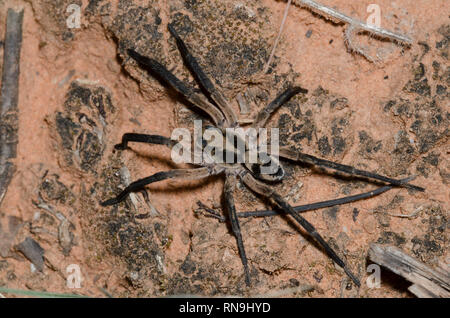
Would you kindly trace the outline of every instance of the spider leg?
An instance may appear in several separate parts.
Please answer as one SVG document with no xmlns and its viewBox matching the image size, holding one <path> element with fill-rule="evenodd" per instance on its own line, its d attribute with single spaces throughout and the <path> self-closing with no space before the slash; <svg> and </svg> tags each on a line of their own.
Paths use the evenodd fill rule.
<svg viewBox="0 0 450 318">
<path fill-rule="evenodd" d="M 263 127 L 266 123 L 271 114 L 297 94 L 300 93 L 306 94 L 309 90 L 299 87 L 290 87 L 281 93 L 270 103 L 266 107 L 259 111 L 255 118 L 253 125 L 253 127 L 258 128 Z"/>
<path fill-rule="evenodd" d="M 401 180 L 391 178 L 374 173 L 358 169 L 348 165 L 341 164 L 327 160 L 315 157 L 311 155 L 299 152 L 293 151 L 289 149 L 284 148 L 280 148 L 279 152 L 279 156 L 283 158 L 295 161 L 302 162 L 325 168 L 331 169 L 351 175 L 351 176 L 368 178 L 388 183 L 392 185 L 403 187 L 423 192 L 425 189 L 421 187 L 413 185 Z"/>
<path fill-rule="evenodd" d="M 357 201 L 364 199 L 370 198 L 381 194 L 393 188 L 394 187 L 390 185 L 385 185 L 387 186 L 380 187 L 371 191 L 349 196 L 344 197 L 336 199 L 318 202 L 292 207 L 298 213 L 340 205 Z M 280 212 L 285 212 L 284 210 L 279 212 L 271 210 L 262 210 L 258 211 L 250 211 L 237 213 L 238 218 L 258 217 L 275 216 L 280 214 Z M 413 179 L 413 177 L 410 177 L 400 180 L 405 182 L 409 181 Z"/>
<path fill-rule="evenodd" d="M 245 280 L 247 286 L 250 286 L 250 278 L 248 266 L 248 262 L 245 251 L 242 238 L 241 231 L 238 218 L 236 212 L 234 201 L 233 193 L 235 188 L 236 178 L 234 175 L 227 175 L 224 188 L 224 193 L 226 206 L 234 235 L 235 235 L 238 247 L 239 252 L 242 262 L 244 268 Z"/>
<path fill-rule="evenodd" d="M 209 208 L 200 201 L 197 202 L 198 208 L 199 209 L 194 210 L 194 213 L 202 213 L 199 211 L 204 211 L 203 215 L 204 214 L 207 217 L 218 219 L 221 222 L 225 222 L 226 220 L 226 218 L 219 213 L 213 209 Z"/>
<path fill-rule="evenodd" d="M 141 55 L 132 49 L 128 49 L 128 54 L 142 67 L 149 71 L 160 79 L 168 84 L 179 93 L 184 96 L 187 100 L 208 114 L 217 126 L 222 127 L 224 123 L 225 119 L 222 113 L 202 95 L 196 93 L 192 88 L 188 86 L 168 70 L 161 64 L 155 60 Z"/>
<path fill-rule="evenodd" d="M 257 180 L 246 170 L 241 170 L 240 177 L 246 185 L 253 191 L 272 200 L 283 210 L 294 218 L 325 250 L 329 257 L 341 267 L 343 268 L 345 272 L 359 288 L 360 282 L 345 263 L 328 244 L 316 230 L 313 225 L 294 210 L 294 208 L 269 186 Z"/>
<path fill-rule="evenodd" d="M 168 179 L 197 179 L 204 178 L 217 173 L 218 172 L 213 171 L 207 167 L 200 167 L 202 168 L 186 169 L 178 169 L 166 171 L 158 172 L 148 177 L 144 178 L 138 180 L 133 182 L 128 186 L 118 195 L 114 198 L 99 203 L 103 206 L 108 206 L 116 204 L 126 199 L 129 193 L 142 189 L 146 185 L 156 182 Z"/>
<path fill-rule="evenodd" d="M 117 144 L 113 147 L 118 150 L 123 150 L 128 149 L 128 142 L 136 142 L 152 144 L 156 144 L 165 145 L 169 147 L 173 146 L 176 142 L 166 137 L 158 135 L 152 135 L 136 133 L 125 133 L 122 137 L 122 142 L 119 144 Z"/>
<path fill-rule="evenodd" d="M 229 125 L 234 126 L 237 124 L 237 117 L 235 113 L 229 103 L 223 95 L 214 85 L 204 72 L 181 38 L 176 31 L 172 24 L 169 24 L 168 27 L 169 31 L 175 39 L 179 50 L 187 66 L 196 79 L 199 83 L 202 88 L 209 94 L 212 99 L 217 105 L 224 115 Z"/>
<path fill-rule="evenodd" d="M 339 171 L 355 176 L 363 177 L 377 180 L 389 183 L 396 186 L 404 187 L 424 192 L 425 189 L 405 182 L 400 180 L 394 179 L 377 174 L 362 170 L 360 170 L 350 166 L 337 163 L 327 160 L 315 157 L 307 154 L 291 151 L 292 150 L 282 148 L 279 153 L 280 157 L 291 160 L 303 162 L 314 165 Z M 257 114 L 253 127 L 259 128 L 264 126 L 271 114 L 275 111 L 291 98 L 295 95 L 301 92 L 306 94 L 307 90 L 300 87 L 292 87 L 283 92 L 279 95 L 268 105 Z"/>
</svg>

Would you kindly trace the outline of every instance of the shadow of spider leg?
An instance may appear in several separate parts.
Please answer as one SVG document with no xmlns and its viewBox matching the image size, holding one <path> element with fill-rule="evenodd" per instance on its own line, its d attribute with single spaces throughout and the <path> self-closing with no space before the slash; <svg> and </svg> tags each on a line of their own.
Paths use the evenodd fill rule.
<svg viewBox="0 0 450 318">
<path fill-rule="evenodd" d="M 335 199 L 317 202 L 293 207 L 297 213 L 310 211 L 349 203 L 373 197 L 381 194 L 393 188 L 390 184 L 370 191 L 358 194 Z M 260 217 L 276 216 L 285 211 L 263 210 L 256 210 L 252 211 L 238 212 L 237 215 L 239 218 Z M 221 222 L 225 222 L 225 217 L 220 214 L 215 210 L 207 207 L 200 201 L 197 202 L 198 208 L 196 211 L 203 211 L 206 217 L 210 217 L 218 219 Z M 402 180 L 408 181 L 412 179 L 412 177 Z"/>
<path fill-rule="evenodd" d="M 250 286 L 250 278 L 248 266 L 248 262 L 243 243 L 239 221 L 236 212 L 233 194 L 235 188 L 236 182 L 236 176 L 231 174 L 227 174 L 224 187 L 224 193 L 226 208 L 231 225 L 234 236 L 235 235 L 238 247 L 240 257 L 244 268 L 245 280 L 247 286 Z"/>
<path fill-rule="evenodd" d="M 128 146 L 128 142 L 135 142 L 152 144 L 156 144 L 165 145 L 169 147 L 171 147 L 176 144 L 176 141 L 172 140 L 171 139 L 164 136 L 158 135 L 152 135 L 136 133 L 125 133 L 122 137 L 122 142 L 119 144 L 117 144 L 113 147 L 118 150 L 124 150 L 129 148 Z"/>
<path fill-rule="evenodd" d="M 239 175 L 244 184 L 249 188 L 256 193 L 270 199 L 281 209 L 294 218 L 297 223 L 307 231 L 322 247 L 334 262 L 344 269 L 345 272 L 359 288 L 360 286 L 360 282 L 345 263 L 328 244 L 316 230 L 312 224 L 295 211 L 293 207 L 285 200 L 273 189 L 268 185 L 256 180 L 247 170 L 242 170 Z"/>
<path fill-rule="evenodd" d="M 374 197 L 388 191 L 394 187 L 391 185 L 386 185 L 370 191 L 340 198 L 312 203 L 293 207 L 294 211 L 298 213 L 310 211 L 334 206 L 341 205 L 357 201 Z M 255 211 L 238 212 L 237 215 L 240 218 L 256 217 L 260 217 L 275 216 L 286 212 L 283 210 L 279 211 L 267 210 L 259 210 Z M 411 181 L 414 177 L 410 177 L 400 180 L 406 182 Z M 207 211 L 209 213 L 213 214 L 213 212 Z M 218 219 L 222 221 L 221 217 Z M 204 209 L 206 207 L 201 207 Z M 214 217 L 218 218 L 217 216 Z"/>
</svg>

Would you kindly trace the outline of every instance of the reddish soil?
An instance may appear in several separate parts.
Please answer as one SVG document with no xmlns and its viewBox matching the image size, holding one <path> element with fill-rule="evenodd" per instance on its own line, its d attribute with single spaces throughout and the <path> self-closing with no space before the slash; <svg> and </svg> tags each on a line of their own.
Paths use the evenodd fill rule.
<svg viewBox="0 0 450 318">
<path fill-rule="evenodd" d="M 450 30 L 447 1 L 380 0 L 382 27 L 406 34 L 415 40 L 411 48 L 361 35 L 356 39 L 383 58 L 377 65 L 347 51 L 343 36 L 345 26 L 333 24 L 298 6 L 292 6 L 269 75 L 262 72 L 277 34 L 286 2 L 272 0 L 124 1 L 101 0 L 15 1 L 0 1 L 0 26 L 5 25 L 7 7 L 24 7 L 19 106 L 19 139 L 15 175 L 0 206 L 0 287 L 79 294 L 104 298 L 106 292 L 115 297 L 148 297 L 174 295 L 255 295 L 301 297 L 411 297 L 405 282 L 383 269 L 380 289 L 367 287 L 367 253 L 370 243 L 392 244 L 431 266 L 448 266 L 449 158 Z M 131 46 L 167 65 L 177 76 L 194 84 L 167 30 L 168 21 L 175 21 L 183 38 L 239 114 L 237 93 L 248 96 L 251 113 L 240 118 L 250 118 L 289 83 L 308 88 L 309 94 L 295 98 L 270 119 L 269 127 L 280 127 L 282 145 L 396 178 L 417 175 L 413 183 L 427 189 L 422 193 L 396 188 L 379 196 L 343 206 L 303 214 L 350 265 L 363 284 L 359 290 L 307 235 L 286 217 L 244 219 L 240 224 L 250 265 L 253 285 L 246 288 L 236 242 L 228 225 L 195 212 L 198 200 L 222 213 L 223 177 L 214 177 L 197 181 L 165 181 L 147 187 L 150 206 L 141 193 L 134 194 L 138 203 L 135 207 L 130 200 L 115 207 L 103 208 L 97 203 L 118 193 L 124 186 L 118 171 L 126 166 L 132 181 L 162 170 L 189 166 L 172 164 L 169 150 L 161 146 L 132 144 L 132 150 L 112 152 L 125 132 L 154 133 L 169 136 L 175 127 L 193 128 L 192 119 L 198 117 L 173 93 L 126 58 L 125 48 Z M 368 191 L 377 186 L 360 180 L 336 178 L 309 167 L 289 163 L 287 180 L 275 187 L 293 206 Z M 33 238 L 44 250 L 44 271 L 35 270 L 16 246 L 27 237 Z M 321 2 L 365 21 L 368 1 L 320 0 Z M 240 184 L 235 198 L 238 211 L 270 208 Z M 81 28 L 68 30 L 66 7 L 73 3 L 82 5 Z M 67 267 L 72 263 L 80 266 L 83 279 L 80 290 L 66 287 Z M 12 216 L 18 218 L 17 230 L 8 226 Z"/>
</svg>

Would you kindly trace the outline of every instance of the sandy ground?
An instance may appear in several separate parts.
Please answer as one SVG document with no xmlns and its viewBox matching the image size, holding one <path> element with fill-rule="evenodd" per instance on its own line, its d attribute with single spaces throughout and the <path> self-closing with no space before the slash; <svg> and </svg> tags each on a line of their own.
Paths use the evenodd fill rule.
<svg viewBox="0 0 450 318">
<path fill-rule="evenodd" d="M 281 40 L 267 75 L 262 71 L 270 53 L 282 18 L 285 2 L 272 0 L 113 1 L 109 0 L 0 1 L 1 41 L 8 6 L 25 8 L 19 101 L 19 139 L 16 172 L 0 208 L 0 287 L 81 294 L 90 296 L 139 297 L 175 295 L 254 295 L 308 297 L 412 297 L 407 291 L 408 283 L 382 269 L 380 289 L 367 286 L 367 250 L 372 242 L 395 245 L 431 266 L 448 266 L 449 156 L 449 105 L 450 65 L 448 61 L 450 34 L 448 7 L 445 0 L 380 0 L 382 27 L 406 34 L 415 40 L 410 48 L 360 35 L 355 39 L 383 60 L 375 64 L 348 52 L 344 40 L 344 25 L 334 24 L 296 6 L 291 6 Z M 291 83 L 309 89 L 309 94 L 294 98 L 271 118 L 269 127 L 280 127 L 282 145 L 328 159 L 398 178 L 417 174 L 414 183 L 426 188 L 424 194 L 397 188 L 375 198 L 303 214 L 349 264 L 363 284 L 357 289 L 342 272 L 289 217 L 242 219 L 241 226 L 251 270 L 252 286 L 246 288 L 236 242 L 227 224 L 195 212 L 198 201 L 222 214 L 222 176 L 196 181 L 166 181 L 146 187 L 149 200 L 141 193 L 114 207 L 103 208 L 97 203 L 118 193 L 127 184 L 123 174 L 128 170 L 132 181 L 159 171 L 186 166 L 172 164 L 169 151 L 162 146 L 132 145 L 132 151 L 112 151 L 124 132 L 154 133 L 169 136 L 175 127 L 192 128 L 192 119 L 198 118 L 172 90 L 166 88 L 126 58 L 125 48 L 131 47 L 160 61 L 182 79 L 194 84 L 166 28 L 174 20 L 181 35 L 239 115 L 237 94 L 244 96 L 252 111 L 239 117 L 248 119 Z M 306 166 L 287 163 L 287 179 L 275 187 L 293 206 L 368 191 L 376 186 L 361 180 L 337 178 Z M 325 4 L 364 21 L 367 17 L 367 1 L 321 0 Z M 44 264 L 42 271 L 31 265 L 18 245 L 29 237 L 44 249 Z M 239 212 L 271 207 L 238 184 L 235 201 Z M 66 21 L 71 13 L 66 11 L 69 4 L 82 5 L 81 28 L 68 29 Z M 81 270 L 82 281 L 79 290 L 66 287 L 73 263 Z"/>
</svg>

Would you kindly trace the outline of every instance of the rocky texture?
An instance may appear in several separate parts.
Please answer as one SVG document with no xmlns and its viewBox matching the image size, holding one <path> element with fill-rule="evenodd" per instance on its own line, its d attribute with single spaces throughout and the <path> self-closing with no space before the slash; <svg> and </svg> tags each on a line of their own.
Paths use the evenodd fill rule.
<svg viewBox="0 0 450 318">
<path fill-rule="evenodd" d="M 382 48 L 386 61 L 377 66 L 348 53 L 344 45 L 332 39 L 342 37 L 342 28 L 319 19 L 306 10 L 291 8 L 283 36 L 268 74 L 261 73 L 275 38 L 285 3 L 271 0 L 247 1 L 128 1 L 90 0 L 84 6 L 80 29 L 66 29 L 68 2 L 28 1 L 26 5 L 24 49 L 21 59 L 28 76 L 21 79 L 21 104 L 19 138 L 16 174 L 0 211 L 2 222 L 0 237 L 8 242 L 0 263 L 0 286 L 69 292 L 64 278 L 68 264 L 79 264 L 83 275 L 82 294 L 102 297 L 99 286 L 115 296 L 216 295 L 266 295 L 273 293 L 295 296 L 409 297 L 406 288 L 383 280 L 381 289 L 371 289 L 364 284 L 358 291 L 305 233 L 285 217 L 243 220 L 241 226 L 250 265 L 253 287 L 246 288 L 235 240 L 226 224 L 194 212 L 198 200 L 221 213 L 222 178 L 189 182 L 165 182 L 149 186 L 146 195 L 141 191 L 115 207 L 101 208 L 97 202 L 115 195 L 131 181 L 162 171 L 181 167 L 170 162 L 170 152 L 165 147 L 131 144 L 132 150 L 114 152 L 113 147 L 125 132 L 156 133 L 169 136 L 175 127 L 192 127 L 192 119 L 200 117 L 181 98 L 138 67 L 126 54 L 126 48 L 132 47 L 142 54 L 155 58 L 189 84 L 197 86 L 182 62 L 174 41 L 167 32 L 167 23 L 172 22 L 202 66 L 240 114 L 236 97 L 239 93 L 251 112 L 239 117 L 248 119 L 290 84 L 308 88 L 309 94 L 295 97 L 269 120 L 269 127 L 280 127 L 281 144 L 318 156 L 396 177 L 419 174 L 414 183 L 427 188 L 423 195 L 396 188 L 378 197 L 345 206 L 304 214 L 365 282 L 369 243 L 396 245 L 431 266 L 446 261 L 448 250 L 448 130 L 449 112 L 448 27 L 443 19 L 422 15 L 424 8 L 438 12 L 443 1 L 410 4 L 406 1 L 395 2 L 404 9 L 393 7 L 390 1 L 383 1 L 383 12 L 396 12 L 383 16 L 383 24 L 412 30 L 418 43 L 408 49 L 370 39 L 368 44 Z M 364 181 L 322 174 L 319 169 L 286 163 L 286 181 L 275 187 L 293 203 L 302 204 L 367 191 L 374 187 Z M 45 250 L 43 271 L 30 272 L 29 261 L 16 252 L 12 259 L 10 247 L 23 241 L 29 235 Z M 236 199 L 238 211 L 261 209 L 267 205 L 239 184 Z M 353 10 L 365 15 L 365 5 L 333 0 L 333 4 L 350 14 Z M 130 180 L 124 177 L 124 167 L 130 172 Z M 9 229 L 6 221 L 12 217 L 14 222 Z M 149 202 L 155 206 L 158 213 L 150 209 Z M 23 221 L 31 226 L 19 228 Z"/>
</svg>

